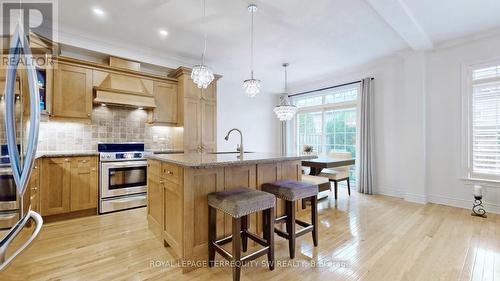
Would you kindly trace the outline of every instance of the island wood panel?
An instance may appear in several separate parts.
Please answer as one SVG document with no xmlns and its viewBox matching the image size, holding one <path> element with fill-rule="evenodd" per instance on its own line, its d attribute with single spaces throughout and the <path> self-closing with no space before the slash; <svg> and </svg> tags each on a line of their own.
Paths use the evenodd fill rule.
<svg viewBox="0 0 500 281">
<path fill-rule="evenodd" d="M 163 228 L 163 210 L 164 206 L 163 197 L 163 181 L 160 177 L 156 175 L 150 174 L 147 180 L 148 184 L 147 191 L 147 214 L 148 222 L 153 231 L 157 236 L 161 237 L 161 231 Z"/>
<path fill-rule="evenodd" d="M 184 171 L 184 217 L 183 215 L 184 233 L 183 250 L 182 257 L 186 260 L 206 260 L 208 257 L 208 208 L 207 195 L 212 192 L 224 191 L 224 168 L 198 169 L 186 168 Z M 224 224 L 223 216 L 217 216 L 217 233 L 219 237 L 223 234 Z M 188 268 L 184 268 L 183 271 L 188 271 Z"/>
<path fill-rule="evenodd" d="M 286 179 L 301 181 L 302 179 L 302 168 L 301 161 L 285 161 L 287 162 L 282 162 L 282 179 L 284 180 L 288 180 Z M 308 209 L 303 210 L 301 207 L 301 200 L 296 201 L 296 212 L 302 212 L 307 210 Z M 283 209 L 284 207 L 284 201 L 283 203 Z M 284 210 L 283 213 L 284 215 Z"/>
<path fill-rule="evenodd" d="M 276 182 L 282 179 L 282 167 L 281 163 L 268 163 L 264 164 L 257 164 L 257 189 L 260 190 L 262 189 L 262 185 L 266 183 Z M 282 200 L 278 199 L 276 209 L 275 207 L 276 212 L 276 216 L 283 215 L 285 211 L 285 206 Z M 257 233 L 262 233 L 262 214 L 260 213 L 257 217 Z"/>
<path fill-rule="evenodd" d="M 256 180 L 256 165 L 249 165 L 245 166 L 229 166 L 224 168 L 224 190 L 229 190 L 233 188 L 242 187 L 246 187 L 254 189 L 257 187 Z M 224 235 L 230 235 L 232 228 L 232 220 L 231 216 L 218 212 L 217 216 L 224 216 Z M 256 214 L 251 214 L 249 222 L 249 230 L 256 232 Z"/>
<path fill-rule="evenodd" d="M 163 196 L 164 207 L 163 212 L 163 237 L 165 244 L 173 248 L 174 252 L 180 257 L 182 253 L 183 237 L 183 218 L 182 214 L 183 206 L 183 197 L 182 182 L 175 183 L 165 179 L 164 185 Z M 180 170 L 182 175 L 182 169 L 178 169 Z"/>
</svg>

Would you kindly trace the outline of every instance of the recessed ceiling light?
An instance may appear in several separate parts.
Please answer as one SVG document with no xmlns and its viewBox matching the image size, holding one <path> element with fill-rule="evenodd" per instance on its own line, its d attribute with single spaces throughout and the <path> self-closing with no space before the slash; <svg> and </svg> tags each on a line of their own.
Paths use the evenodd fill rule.
<svg viewBox="0 0 500 281">
<path fill-rule="evenodd" d="M 143 110 L 145 108 L 141 107 L 138 107 L 138 110 Z"/>
<path fill-rule="evenodd" d="M 167 30 L 163 29 L 159 29 L 158 31 L 159 35 L 163 38 L 167 37 L 169 33 L 168 32 Z"/>
<path fill-rule="evenodd" d="M 99 8 L 96 7 L 92 9 L 93 13 L 97 16 L 101 17 L 105 16 L 105 14 L 104 10 L 103 10 Z"/>
</svg>

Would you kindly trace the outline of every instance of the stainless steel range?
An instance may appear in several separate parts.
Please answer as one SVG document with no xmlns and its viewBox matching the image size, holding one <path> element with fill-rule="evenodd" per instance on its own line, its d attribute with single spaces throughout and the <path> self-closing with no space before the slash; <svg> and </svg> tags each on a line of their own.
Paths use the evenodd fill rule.
<svg viewBox="0 0 500 281">
<path fill-rule="evenodd" d="M 99 213 L 101 214 L 121 210 L 146 206 L 147 198 L 146 194 L 147 190 L 147 162 L 145 158 L 148 152 L 144 152 L 144 143 L 98 143 L 98 149 L 100 157 L 99 206 Z"/>
</svg>

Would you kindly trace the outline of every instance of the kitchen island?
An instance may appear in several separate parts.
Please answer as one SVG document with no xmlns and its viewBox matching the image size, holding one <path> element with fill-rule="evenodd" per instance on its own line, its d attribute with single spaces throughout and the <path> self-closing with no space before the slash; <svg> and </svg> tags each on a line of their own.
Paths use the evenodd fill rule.
<svg viewBox="0 0 500 281">
<path fill-rule="evenodd" d="M 248 187 L 260 190 L 263 183 L 286 179 L 301 180 L 301 161 L 315 158 L 315 156 L 281 155 L 265 153 L 245 153 L 242 160 L 239 153 L 192 153 L 190 154 L 152 155 L 148 156 L 148 209 L 147 213 L 149 228 L 163 241 L 165 246 L 169 246 L 182 264 L 184 272 L 197 267 L 204 266 L 208 255 L 208 214 L 207 193 L 226 190 L 237 187 Z M 231 218 L 223 213 L 217 213 L 217 238 L 230 234 L 231 228 Z M 255 214 L 250 217 L 250 230 L 256 233 L 261 233 L 261 214 Z M 278 215 L 282 215 L 284 211 L 284 204 L 279 201 L 276 208 Z"/>
</svg>

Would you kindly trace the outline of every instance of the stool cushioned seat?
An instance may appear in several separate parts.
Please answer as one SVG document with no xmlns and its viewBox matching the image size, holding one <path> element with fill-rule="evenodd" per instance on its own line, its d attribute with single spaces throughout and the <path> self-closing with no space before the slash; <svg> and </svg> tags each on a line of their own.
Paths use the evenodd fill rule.
<svg viewBox="0 0 500 281">
<path fill-rule="evenodd" d="M 253 213 L 275 207 L 276 200 L 274 195 L 257 190 L 244 187 L 235 188 L 225 191 L 212 193 L 208 194 L 208 205 L 221 211 L 235 218 L 239 218 Z"/>
<path fill-rule="evenodd" d="M 289 201 L 294 201 L 300 199 L 311 197 L 317 195 L 318 191 L 318 185 L 313 184 L 309 183 L 290 180 L 282 180 L 284 181 L 279 181 L 262 185 L 262 191 L 268 192 L 273 194 L 277 197 Z"/>
</svg>

